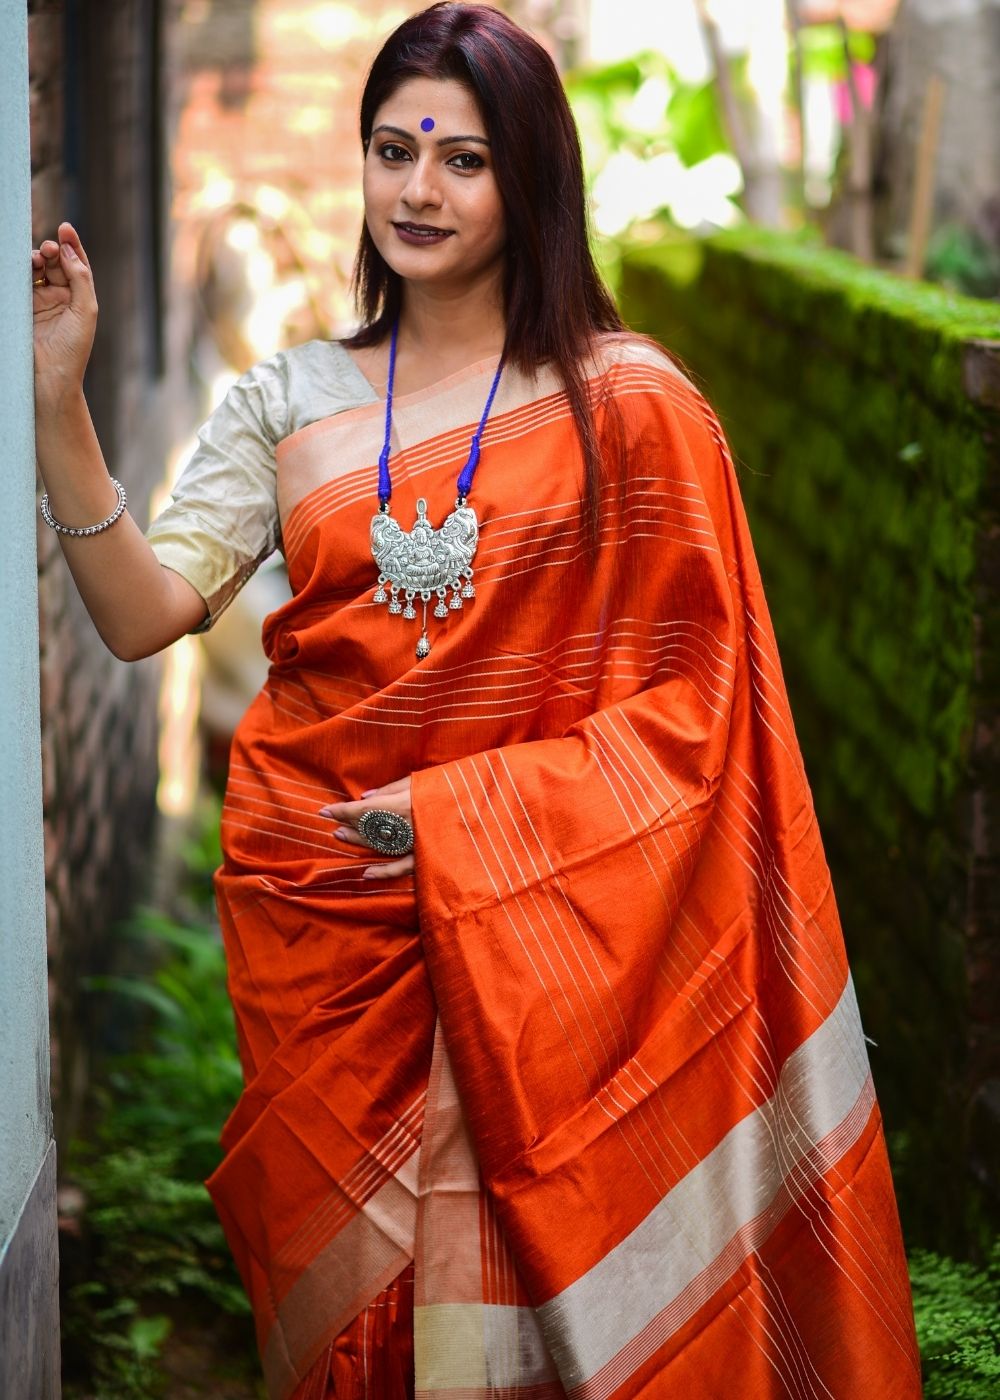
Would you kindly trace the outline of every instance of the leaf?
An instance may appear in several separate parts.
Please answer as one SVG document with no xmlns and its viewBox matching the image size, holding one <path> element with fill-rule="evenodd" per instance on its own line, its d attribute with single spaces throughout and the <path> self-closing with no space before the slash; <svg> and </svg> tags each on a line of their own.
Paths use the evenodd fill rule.
<svg viewBox="0 0 1000 1400">
<path fill-rule="evenodd" d="M 128 1337 L 136 1356 L 140 1359 L 149 1359 L 158 1355 L 163 1343 L 171 1330 L 171 1320 L 163 1314 L 147 1317 L 135 1317 L 128 1330 Z"/>
<path fill-rule="evenodd" d="M 729 151 L 729 146 L 720 114 L 716 83 L 709 82 L 696 86 L 679 84 L 672 95 L 667 108 L 668 125 L 673 145 L 684 164 L 690 167 L 714 154 Z"/>
<path fill-rule="evenodd" d="M 157 1011 L 165 1020 L 181 1020 L 181 1011 L 173 1000 L 154 985 L 138 979 L 109 975 L 100 975 L 83 978 L 83 984 L 87 990 L 91 990 L 113 993 L 135 1001 L 147 1004 Z"/>
</svg>

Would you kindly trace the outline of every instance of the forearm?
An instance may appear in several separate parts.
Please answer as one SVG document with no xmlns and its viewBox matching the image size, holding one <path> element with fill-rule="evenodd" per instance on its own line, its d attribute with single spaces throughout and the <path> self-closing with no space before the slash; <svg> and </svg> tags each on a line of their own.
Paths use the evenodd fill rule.
<svg viewBox="0 0 1000 1400">
<path fill-rule="evenodd" d="M 199 623 L 205 615 L 205 603 L 187 581 L 161 565 L 139 526 L 127 510 L 113 526 L 93 536 L 74 537 L 59 533 L 59 542 L 82 598 L 103 641 L 116 656 L 132 661 L 165 648 Z M 95 524 L 113 512 L 117 499 L 82 391 L 77 389 L 57 398 L 39 397 L 36 402 L 36 452 L 39 469 L 55 519 L 70 526 Z"/>
</svg>

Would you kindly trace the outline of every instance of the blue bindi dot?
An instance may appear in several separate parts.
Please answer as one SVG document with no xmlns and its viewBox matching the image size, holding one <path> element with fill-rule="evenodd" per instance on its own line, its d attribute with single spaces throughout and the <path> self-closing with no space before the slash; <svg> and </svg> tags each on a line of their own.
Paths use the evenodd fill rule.
<svg viewBox="0 0 1000 1400">
<path fill-rule="evenodd" d="M 435 127 L 435 122 L 433 118 L 429 117 L 424 117 L 420 124 L 421 130 L 425 132 L 431 132 Z"/>
</svg>

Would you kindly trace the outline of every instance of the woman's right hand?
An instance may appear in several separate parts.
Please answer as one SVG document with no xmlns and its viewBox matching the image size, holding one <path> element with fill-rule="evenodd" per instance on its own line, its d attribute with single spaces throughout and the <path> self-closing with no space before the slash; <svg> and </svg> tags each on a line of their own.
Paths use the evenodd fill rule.
<svg viewBox="0 0 1000 1400">
<path fill-rule="evenodd" d="M 39 248 L 32 251 L 35 402 L 57 400 L 67 393 L 82 389 L 84 374 L 94 341 L 98 309 L 90 266 L 78 235 L 71 223 L 63 221 L 58 227 L 58 240 L 44 239 Z M 44 275 L 47 281 L 40 285 L 33 285 Z"/>
</svg>

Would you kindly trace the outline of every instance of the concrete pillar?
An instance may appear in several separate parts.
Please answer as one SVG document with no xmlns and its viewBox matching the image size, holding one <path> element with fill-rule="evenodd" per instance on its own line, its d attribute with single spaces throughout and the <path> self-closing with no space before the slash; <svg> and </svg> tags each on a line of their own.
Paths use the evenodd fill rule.
<svg viewBox="0 0 1000 1400">
<path fill-rule="evenodd" d="M 55 1160 L 50 1101 L 38 667 L 35 473 L 30 276 L 31 242 L 27 22 L 25 0 L 0 0 L 0 243 L 0 417 L 5 441 L 0 463 L 3 533 L 0 549 L 0 1033 L 0 1395 L 7 1400 L 53 1400 L 60 1392 Z"/>
</svg>

